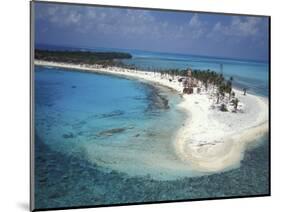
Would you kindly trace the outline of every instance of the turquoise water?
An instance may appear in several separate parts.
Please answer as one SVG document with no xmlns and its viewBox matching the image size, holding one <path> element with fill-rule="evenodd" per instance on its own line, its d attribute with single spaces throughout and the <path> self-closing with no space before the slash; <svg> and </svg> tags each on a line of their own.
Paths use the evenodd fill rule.
<svg viewBox="0 0 281 212">
<path fill-rule="evenodd" d="M 165 148 L 160 146 L 170 141 L 173 134 L 183 121 L 185 115 L 179 110 L 171 110 L 170 108 L 177 104 L 181 98 L 178 94 L 167 89 L 154 87 L 139 81 L 121 78 L 114 76 L 68 71 L 62 69 L 41 67 L 35 67 L 35 121 L 36 125 L 35 129 L 38 134 L 49 147 L 67 154 L 73 154 L 79 156 L 77 157 L 88 155 L 88 159 L 96 163 L 102 163 L 106 164 L 113 163 L 116 159 L 112 152 L 116 151 L 116 154 L 120 154 L 120 148 L 128 149 L 128 146 L 134 144 L 130 151 L 136 151 L 143 146 L 148 148 L 149 141 L 159 148 Z M 134 152 L 127 152 L 119 157 L 125 160 L 130 154 L 130 161 L 135 158 Z M 160 144 L 158 140 L 162 137 L 164 138 Z M 135 161 L 136 165 L 143 159 L 139 158 L 139 161 Z M 168 122 L 170 125 L 161 125 Z"/>
<path fill-rule="evenodd" d="M 174 134 L 186 116 L 176 105 L 181 101 L 181 97 L 176 93 L 168 89 L 151 85 L 140 81 L 113 76 L 80 72 L 55 68 L 35 66 L 35 73 L 35 203 L 36 208 L 50 208 L 143 202 L 175 200 L 222 197 L 257 195 L 269 194 L 268 135 L 260 139 L 260 145 L 248 149 L 240 167 L 230 171 L 209 175 L 203 175 L 190 170 L 182 173 L 177 171 L 182 165 L 175 155 L 170 143 Z M 182 55 L 152 53 L 132 51 L 133 59 L 125 62 L 134 64 L 141 68 L 145 68 L 154 65 L 159 68 L 192 66 L 207 67 L 211 69 L 220 68 L 219 62 L 224 62 L 224 71 L 234 75 L 236 86 L 248 86 L 250 91 L 268 97 L 267 71 L 268 67 L 265 63 L 250 61 L 242 61 L 201 57 L 201 58 Z M 174 167 L 172 171 L 166 167 Z"/>
</svg>

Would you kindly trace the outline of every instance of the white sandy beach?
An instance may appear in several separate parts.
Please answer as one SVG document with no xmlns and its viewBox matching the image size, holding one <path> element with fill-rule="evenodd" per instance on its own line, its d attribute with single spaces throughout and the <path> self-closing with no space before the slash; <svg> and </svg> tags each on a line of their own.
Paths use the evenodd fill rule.
<svg viewBox="0 0 281 212">
<path fill-rule="evenodd" d="M 211 108 L 214 102 L 209 93 L 194 94 L 188 95 L 183 95 L 183 101 L 177 106 L 188 113 L 188 118 L 176 134 L 173 144 L 176 155 L 184 162 L 196 170 L 209 173 L 221 171 L 238 166 L 244 154 L 245 149 L 250 142 L 254 142 L 268 131 L 268 99 L 251 94 L 243 95 L 242 91 L 235 90 L 236 96 L 240 102 L 238 113 L 224 112 Z M 115 67 L 105 68 L 98 66 L 79 65 L 60 63 L 48 62 L 35 60 L 35 65 L 38 65 L 71 69 L 75 69 L 98 73 L 114 74 L 137 79 L 147 81 L 171 88 L 181 93 L 183 88 L 176 78 L 170 83 L 169 78 L 163 77 L 158 73 L 149 72 L 120 68 Z"/>
</svg>

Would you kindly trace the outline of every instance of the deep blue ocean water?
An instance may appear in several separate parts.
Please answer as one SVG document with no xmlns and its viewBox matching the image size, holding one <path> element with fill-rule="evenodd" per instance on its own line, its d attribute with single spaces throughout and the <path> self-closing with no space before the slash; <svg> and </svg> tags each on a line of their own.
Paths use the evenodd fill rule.
<svg viewBox="0 0 281 212">
<path fill-rule="evenodd" d="M 239 168 L 229 171 L 211 175 L 195 176 L 188 172 L 185 178 L 173 178 L 168 180 L 151 178 L 150 174 L 154 174 L 150 169 L 141 176 L 142 162 L 153 164 L 166 164 L 175 166 L 178 162 L 169 145 L 174 132 L 185 117 L 182 111 L 175 109 L 175 105 L 181 101 L 181 97 L 176 93 L 168 89 L 152 86 L 140 81 L 127 79 L 109 75 L 94 74 L 54 68 L 35 66 L 35 191 L 36 195 L 35 202 L 36 208 L 46 208 L 125 203 L 174 200 L 220 197 L 256 195 L 269 193 L 268 135 L 260 139 L 260 145 L 248 149 Z M 268 65 L 264 62 L 235 60 L 171 54 L 147 52 L 132 50 L 133 59 L 124 61 L 144 69 L 155 66 L 160 69 L 169 68 L 183 68 L 187 67 L 212 69 L 219 71 L 222 61 L 224 74 L 234 76 L 236 86 L 247 87 L 250 91 L 268 97 Z M 157 167 L 161 172 L 165 172 L 165 167 Z M 70 48 L 60 47 L 65 50 Z M 153 161 L 148 160 L 153 156 Z"/>
</svg>

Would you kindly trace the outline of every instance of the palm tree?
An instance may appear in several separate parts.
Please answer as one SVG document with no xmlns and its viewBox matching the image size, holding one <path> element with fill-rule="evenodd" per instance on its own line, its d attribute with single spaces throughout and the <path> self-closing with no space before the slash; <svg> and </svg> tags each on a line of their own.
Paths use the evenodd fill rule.
<svg viewBox="0 0 281 212">
<path fill-rule="evenodd" d="M 186 79 L 184 79 L 183 84 L 184 88 L 186 88 L 188 83 Z"/>
<path fill-rule="evenodd" d="M 233 101 L 234 105 L 235 113 L 237 111 L 238 103 L 239 102 L 238 98 L 235 98 L 234 103 Z"/>
<path fill-rule="evenodd" d="M 220 96 L 219 92 L 216 93 L 217 97 L 217 101 L 216 104 L 219 104 L 219 100 Z"/>
<path fill-rule="evenodd" d="M 232 84 L 231 80 L 228 80 L 226 86 L 226 90 L 225 88 L 226 91 L 229 95 L 229 101 L 231 99 L 232 85 Z"/>
</svg>

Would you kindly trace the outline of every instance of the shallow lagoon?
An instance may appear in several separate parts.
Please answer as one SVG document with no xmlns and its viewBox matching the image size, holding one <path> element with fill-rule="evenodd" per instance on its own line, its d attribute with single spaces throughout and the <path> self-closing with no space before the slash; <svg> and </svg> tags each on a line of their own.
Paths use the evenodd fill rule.
<svg viewBox="0 0 281 212">
<path fill-rule="evenodd" d="M 181 100 L 181 96 L 172 90 L 155 86 L 138 81 L 105 75 L 75 72 L 58 69 L 37 67 L 36 72 L 36 130 L 39 135 L 50 148 L 68 155 L 87 158 L 87 160 L 102 167 L 125 172 L 133 176 L 138 175 L 152 175 L 158 178 L 166 179 L 167 178 L 198 174 L 188 171 L 182 172 L 181 166 L 187 166 L 176 157 L 171 143 L 174 135 L 183 122 L 186 115 L 176 106 Z M 176 165 L 180 167 L 180 172 L 174 173 Z"/>
</svg>

